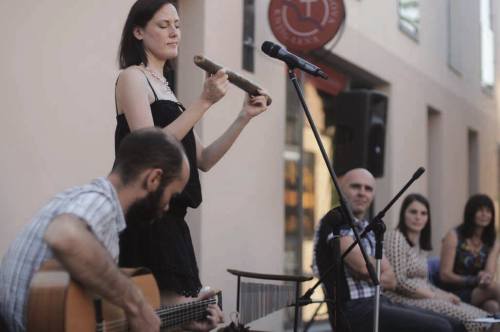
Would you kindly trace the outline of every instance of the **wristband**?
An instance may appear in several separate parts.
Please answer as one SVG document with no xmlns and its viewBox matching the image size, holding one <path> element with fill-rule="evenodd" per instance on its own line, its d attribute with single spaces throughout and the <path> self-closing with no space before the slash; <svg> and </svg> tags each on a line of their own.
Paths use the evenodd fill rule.
<svg viewBox="0 0 500 332">
<path fill-rule="evenodd" d="M 474 287 L 478 285 L 479 283 L 479 276 L 469 275 L 464 277 L 464 282 L 465 286 L 472 287 Z"/>
</svg>

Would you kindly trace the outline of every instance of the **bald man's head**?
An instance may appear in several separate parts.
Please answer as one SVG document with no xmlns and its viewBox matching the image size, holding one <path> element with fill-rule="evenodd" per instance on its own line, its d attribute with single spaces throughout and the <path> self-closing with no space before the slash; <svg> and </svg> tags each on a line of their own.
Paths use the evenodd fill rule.
<svg viewBox="0 0 500 332">
<path fill-rule="evenodd" d="M 340 186 L 351 208 L 354 215 L 357 219 L 362 219 L 365 215 L 374 198 L 375 190 L 375 180 L 372 174 L 367 170 L 362 168 L 359 168 L 348 171 L 340 180 Z"/>
</svg>

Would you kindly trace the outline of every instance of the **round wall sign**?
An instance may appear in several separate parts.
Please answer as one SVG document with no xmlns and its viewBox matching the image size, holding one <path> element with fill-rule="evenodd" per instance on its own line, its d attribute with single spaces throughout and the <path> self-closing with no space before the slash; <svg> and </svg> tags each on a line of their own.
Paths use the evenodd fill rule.
<svg viewBox="0 0 500 332">
<path fill-rule="evenodd" d="M 269 5 L 268 16 L 271 29 L 277 40 L 291 50 L 305 52 L 320 48 L 333 38 L 339 29 L 345 16 L 345 12 L 344 5 L 342 0 L 271 0 Z"/>
</svg>

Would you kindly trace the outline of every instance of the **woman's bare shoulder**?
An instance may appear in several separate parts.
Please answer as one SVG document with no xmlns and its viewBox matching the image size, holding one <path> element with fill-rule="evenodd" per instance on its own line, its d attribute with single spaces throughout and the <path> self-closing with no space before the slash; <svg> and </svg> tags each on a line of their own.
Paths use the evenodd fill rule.
<svg viewBox="0 0 500 332">
<path fill-rule="evenodd" d="M 450 229 L 445 235 L 442 240 L 444 244 L 451 244 L 456 245 L 456 244 L 458 241 L 457 233 L 456 229 Z"/>
<path fill-rule="evenodd" d="M 116 91 L 118 99 L 121 99 L 121 97 L 125 97 L 130 94 L 134 95 L 140 92 L 143 93 L 147 93 L 146 77 L 140 66 L 134 66 L 130 66 L 125 69 L 121 71 L 117 79 L 116 86 Z"/>
<path fill-rule="evenodd" d="M 120 83 L 120 81 L 125 82 L 123 81 L 127 82 L 131 80 L 136 81 L 143 81 L 145 77 L 145 75 L 143 71 L 140 66 L 133 65 L 128 67 L 124 69 L 119 73 L 117 82 Z"/>
</svg>

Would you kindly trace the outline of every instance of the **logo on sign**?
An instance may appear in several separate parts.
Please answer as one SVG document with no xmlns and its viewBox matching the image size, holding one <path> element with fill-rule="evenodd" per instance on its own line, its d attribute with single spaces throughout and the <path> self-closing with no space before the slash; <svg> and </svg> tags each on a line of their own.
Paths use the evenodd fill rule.
<svg viewBox="0 0 500 332">
<path fill-rule="evenodd" d="M 345 16 L 344 7 L 342 0 L 271 0 L 269 7 L 268 16 L 271 28 L 277 40 L 291 50 L 305 52 L 320 48 L 329 41 L 334 38 L 342 23 Z"/>
</svg>

